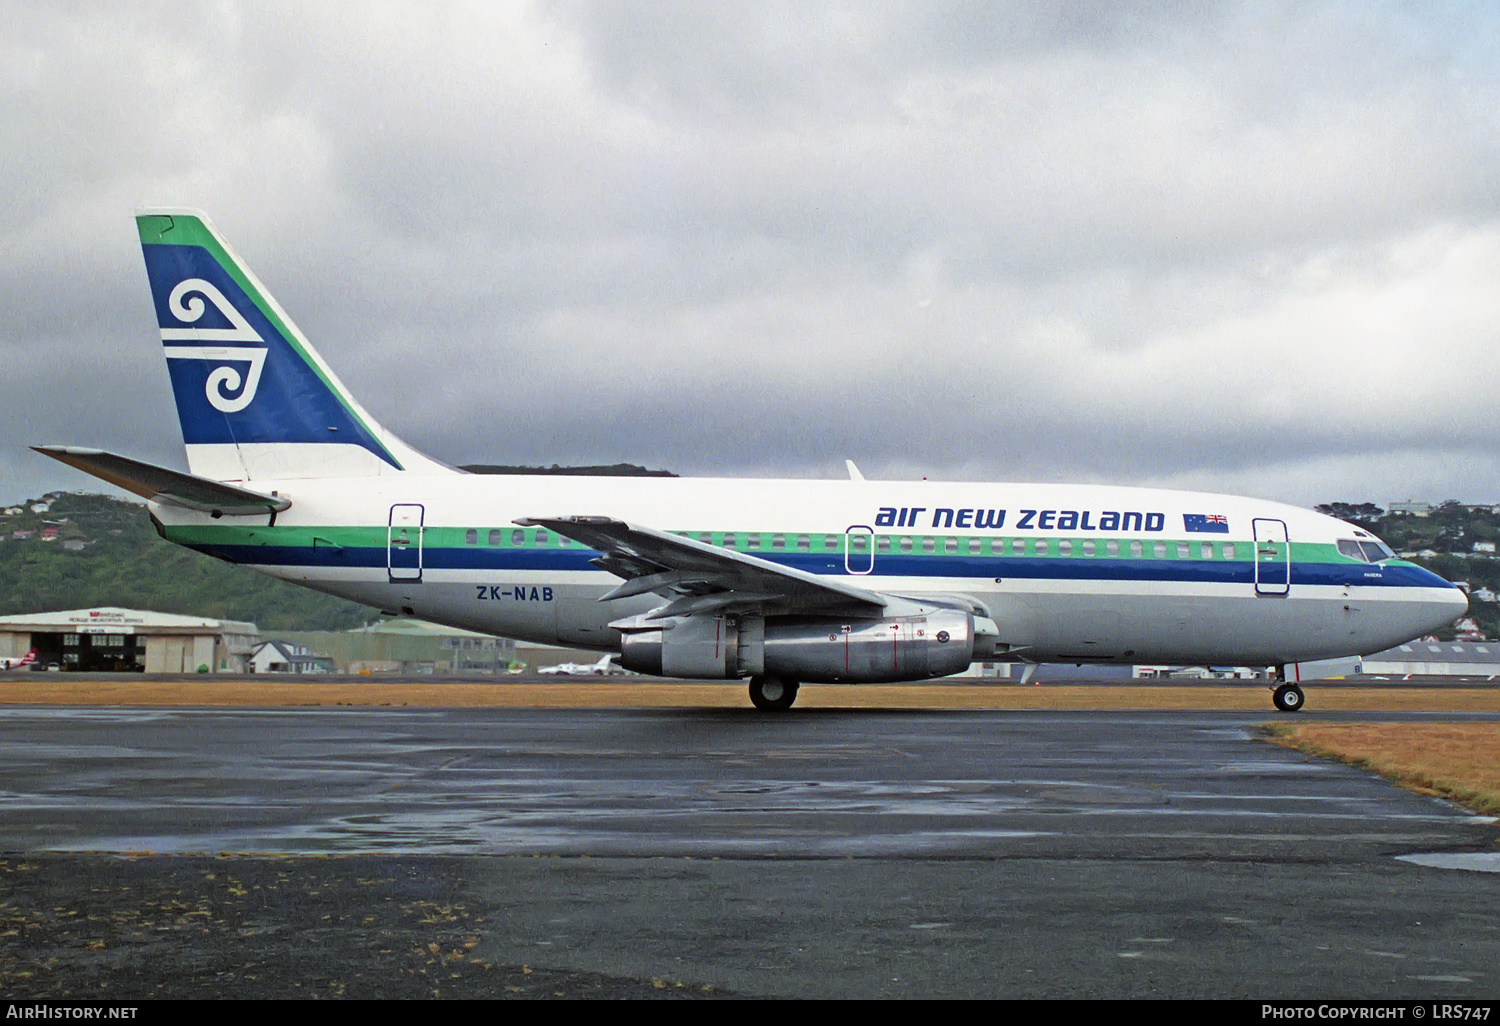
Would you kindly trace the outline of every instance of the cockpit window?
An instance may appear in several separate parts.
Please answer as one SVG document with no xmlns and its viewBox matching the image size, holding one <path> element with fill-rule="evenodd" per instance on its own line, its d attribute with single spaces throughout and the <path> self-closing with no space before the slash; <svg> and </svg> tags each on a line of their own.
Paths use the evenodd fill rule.
<svg viewBox="0 0 1500 1026">
<path fill-rule="evenodd" d="M 1358 541 L 1351 539 L 1340 539 L 1337 543 L 1338 550 L 1343 556 L 1371 563 L 1375 563 L 1394 558 L 1394 553 L 1382 543 L 1374 540 Z"/>
</svg>

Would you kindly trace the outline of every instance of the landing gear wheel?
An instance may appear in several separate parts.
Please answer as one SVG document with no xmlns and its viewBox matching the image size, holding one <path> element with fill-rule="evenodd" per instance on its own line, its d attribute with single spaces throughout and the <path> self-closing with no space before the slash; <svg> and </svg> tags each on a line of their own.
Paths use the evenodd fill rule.
<svg viewBox="0 0 1500 1026">
<path fill-rule="evenodd" d="M 793 705 L 798 692 L 798 684 L 794 681 L 785 680 L 772 676 L 753 676 L 749 682 L 749 692 L 751 700 L 756 708 L 765 711 L 785 711 Z"/>
<path fill-rule="evenodd" d="M 1276 688 L 1273 694 L 1273 703 L 1277 709 L 1283 712 L 1297 712 L 1302 708 L 1305 702 L 1305 697 L 1300 687 L 1294 684 L 1285 684 Z"/>
</svg>

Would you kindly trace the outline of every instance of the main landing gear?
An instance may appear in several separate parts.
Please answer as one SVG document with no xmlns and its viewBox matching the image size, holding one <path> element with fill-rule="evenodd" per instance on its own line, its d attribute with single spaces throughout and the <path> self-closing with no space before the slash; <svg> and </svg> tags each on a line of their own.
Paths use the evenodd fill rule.
<svg viewBox="0 0 1500 1026">
<path fill-rule="evenodd" d="M 1301 710 L 1305 703 L 1305 695 L 1296 683 L 1285 683 L 1285 667 L 1277 665 L 1275 679 L 1283 682 L 1273 690 L 1273 703 L 1276 709 L 1283 712 L 1296 712 Z"/>
<path fill-rule="evenodd" d="M 764 675 L 750 677 L 749 692 L 751 700 L 755 707 L 763 711 L 785 711 L 793 705 L 798 692 L 798 682 L 783 679 L 773 676 Z"/>
</svg>

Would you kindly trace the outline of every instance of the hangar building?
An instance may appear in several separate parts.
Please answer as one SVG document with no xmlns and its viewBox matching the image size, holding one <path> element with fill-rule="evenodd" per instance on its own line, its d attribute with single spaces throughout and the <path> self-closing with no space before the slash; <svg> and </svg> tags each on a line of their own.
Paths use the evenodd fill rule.
<svg viewBox="0 0 1500 1026">
<path fill-rule="evenodd" d="M 1414 676 L 1444 676 L 1493 677 L 1500 675 L 1500 642 L 1438 642 L 1425 640 L 1408 643 L 1388 650 L 1363 657 L 1361 672 L 1368 675 Z"/>
<path fill-rule="evenodd" d="M 218 673 L 243 673 L 253 649 L 261 641 L 256 624 L 112 607 L 93 608 L 0 617 L 0 656 L 21 656 L 34 647 L 37 651 L 37 668 L 87 672 Z"/>
</svg>

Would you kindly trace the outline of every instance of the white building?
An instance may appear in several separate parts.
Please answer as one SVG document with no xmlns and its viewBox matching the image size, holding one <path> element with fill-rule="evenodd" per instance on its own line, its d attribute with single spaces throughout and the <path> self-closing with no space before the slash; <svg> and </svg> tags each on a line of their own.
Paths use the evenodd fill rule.
<svg viewBox="0 0 1500 1026">
<path fill-rule="evenodd" d="M 1414 641 L 1395 648 L 1363 657 L 1361 672 L 1368 675 L 1397 676 L 1500 676 L 1500 643 Z"/>
<path fill-rule="evenodd" d="M 272 640 L 264 642 L 256 647 L 248 662 L 249 672 L 259 674 L 271 673 L 292 674 L 326 673 L 331 671 L 332 661 L 329 657 L 313 655 L 307 646 L 289 642 Z"/>
<path fill-rule="evenodd" d="M 258 627 L 253 623 L 213 619 L 111 607 L 93 608 L 0 617 L 0 656 L 19 657 L 35 647 L 38 668 L 91 672 L 216 673 L 245 673 L 249 656 L 260 640 Z"/>
</svg>

